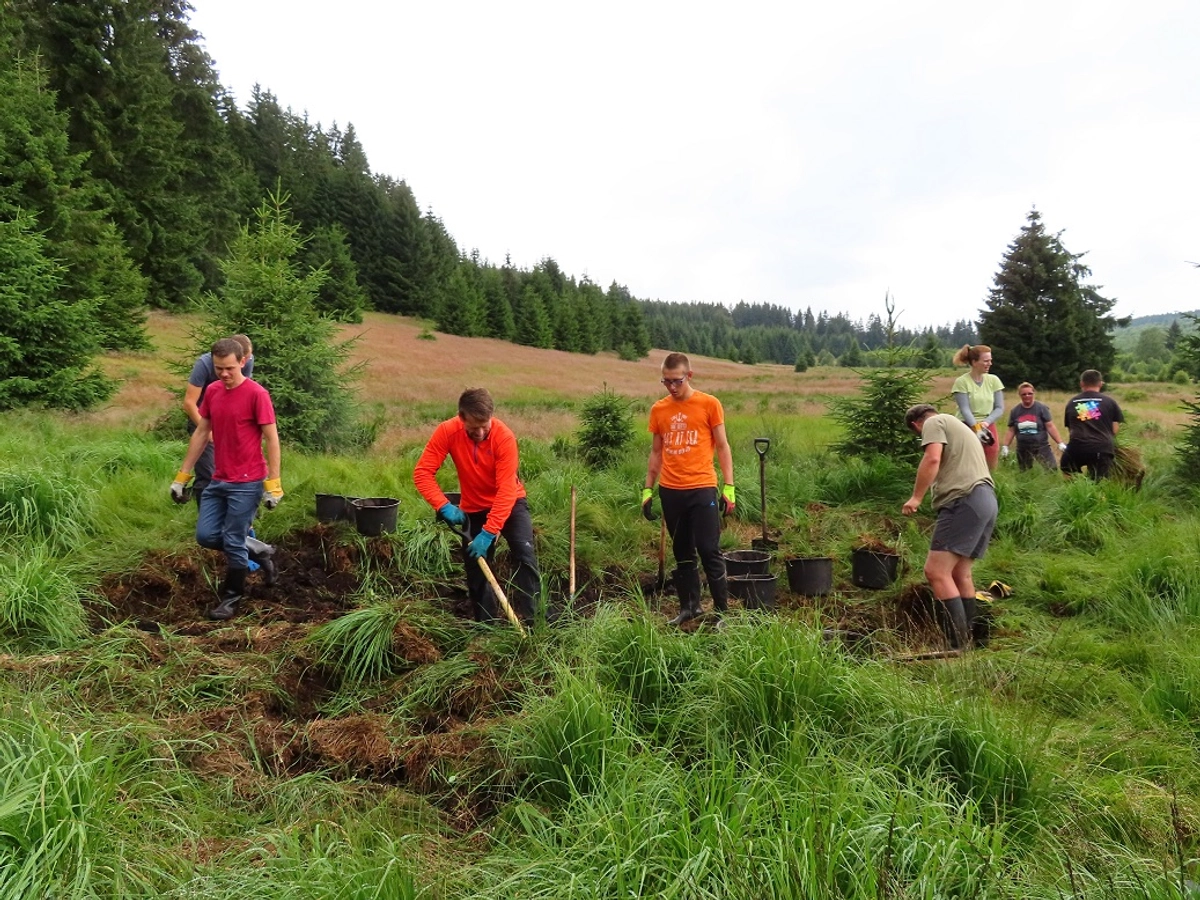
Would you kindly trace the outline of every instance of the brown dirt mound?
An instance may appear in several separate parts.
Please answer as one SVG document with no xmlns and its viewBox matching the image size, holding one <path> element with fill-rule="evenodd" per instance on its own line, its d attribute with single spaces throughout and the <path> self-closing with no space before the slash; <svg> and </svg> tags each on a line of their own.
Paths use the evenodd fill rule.
<svg viewBox="0 0 1200 900">
<path fill-rule="evenodd" d="M 462 832 L 470 832 L 495 811 L 509 794 L 502 782 L 504 766 L 496 750 L 477 729 L 467 726 L 414 738 L 403 747 L 402 758 L 407 784 L 428 797 L 447 814 L 453 827 Z"/>
<path fill-rule="evenodd" d="M 338 770 L 359 778 L 383 779 L 392 776 L 400 766 L 400 754 L 394 747 L 387 731 L 388 720 L 382 716 L 368 715 L 356 715 L 330 719 L 316 719 L 309 723 L 306 732 L 308 751 L 319 765 Z"/>
<path fill-rule="evenodd" d="M 106 577 L 98 590 L 106 603 L 91 609 L 93 622 L 136 620 L 140 627 L 151 632 L 165 626 L 184 634 L 204 634 L 222 625 L 206 621 L 204 612 L 215 603 L 223 566 L 220 553 L 193 547 L 181 552 L 149 554 L 135 571 Z M 268 589 L 256 575 L 250 575 L 241 610 L 254 615 L 260 627 L 280 623 L 319 623 L 337 617 L 349 607 L 348 599 L 360 586 L 354 547 L 338 543 L 336 531 L 321 525 L 285 536 L 276 546 L 277 584 Z"/>
</svg>

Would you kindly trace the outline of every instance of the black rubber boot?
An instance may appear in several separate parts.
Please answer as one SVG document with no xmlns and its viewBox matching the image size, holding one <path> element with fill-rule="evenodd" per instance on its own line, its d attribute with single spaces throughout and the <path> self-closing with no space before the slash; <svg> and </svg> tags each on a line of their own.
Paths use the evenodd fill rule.
<svg viewBox="0 0 1200 900">
<path fill-rule="evenodd" d="M 236 612 L 236 607 L 243 595 L 247 569 L 228 569 L 219 596 L 220 602 L 207 612 L 207 618 L 214 620 L 226 620 L 232 618 Z"/>
<path fill-rule="evenodd" d="M 277 580 L 277 569 L 273 559 L 276 547 L 249 536 L 246 540 L 246 545 L 250 559 L 257 564 L 260 568 L 264 585 L 268 587 L 273 586 Z"/>
<path fill-rule="evenodd" d="M 970 648 L 971 634 L 965 612 L 963 598 L 957 597 L 941 601 L 941 621 L 943 632 L 949 644 L 952 649 L 968 650 Z"/>
<path fill-rule="evenodd" d="M 677 626 L 701 615 L 701 587 L 699 570 L 693 565 L 676 569 L 673 576 L 680 602 L 680 613 L 668 623 Z"/>
<path fill-rule="evenodd" d="M 990 639 L 993 616 L 991 605 L 987 600 L 978 597 L 972 598 L 964 598 L 964 605 L 972 636 L 973 643 L 976 648 L 986 647 Z"/>
</svg>

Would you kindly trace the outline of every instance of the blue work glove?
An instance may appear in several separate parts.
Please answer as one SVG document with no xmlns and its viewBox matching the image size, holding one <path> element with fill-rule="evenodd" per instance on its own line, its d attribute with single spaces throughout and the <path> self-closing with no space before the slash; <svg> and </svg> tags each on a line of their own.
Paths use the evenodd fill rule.
<svg viewBox="0 0 1200 900">
<path fill-rule="evenodd" d="M 496 535 L 482 529 L 471 542 L 468 547 L 469 554 L 473 559 L 485 558 L 489 550 L 496 539 Z"/>
<path fill-rule="evenodd" d="M 466 515 L 458 506 L 448 503 L 437 510 L 437 517 L 456 527 L 460 527 L 465 526 L 468 520 Z"/>
</svg>

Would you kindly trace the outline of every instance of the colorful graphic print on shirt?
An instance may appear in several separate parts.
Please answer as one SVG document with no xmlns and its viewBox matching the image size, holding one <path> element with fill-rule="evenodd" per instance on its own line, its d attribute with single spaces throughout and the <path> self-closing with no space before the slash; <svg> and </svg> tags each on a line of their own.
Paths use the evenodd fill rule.
<svg viewBox="0 0 1200 900">
<path fill-rule="evenodd" d="M 1102 402 L 1098 399 L 1089 399 L 1087 400 L 1080 400 L 1075 402 L 1076 417 L 1080 421 L 1090 421 L 1099 420 L 1102 416 L 1100 408 Z"/>
<path fill-rule="evenodd" d="M 1039 436 L 1042 429 L 1042 420 L 1034 411 L 1028 414 L 1017 415 L 1016 423 L 1018 437 L 1023 438 L 1035 438 Z"/>
</svg>

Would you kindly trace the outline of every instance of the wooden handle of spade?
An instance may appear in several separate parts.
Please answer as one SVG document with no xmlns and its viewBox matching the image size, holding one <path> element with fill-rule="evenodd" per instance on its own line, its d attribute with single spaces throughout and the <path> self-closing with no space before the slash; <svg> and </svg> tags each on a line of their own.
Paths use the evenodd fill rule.
<svg viewBox="0 0 1200 900">
<path fill-rule="evenodd" d="M 505 615 L 514 626 L 522 637 L 526 637 L 526 632 L 520 620 L 516 615 L 493 573 L 485 558 L 481 556 L 477 560 L 482 571 L 498 599 Z"/>
</svg>

